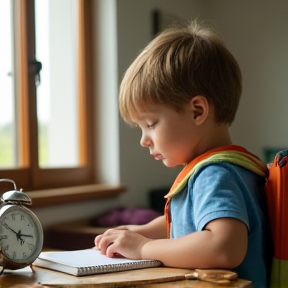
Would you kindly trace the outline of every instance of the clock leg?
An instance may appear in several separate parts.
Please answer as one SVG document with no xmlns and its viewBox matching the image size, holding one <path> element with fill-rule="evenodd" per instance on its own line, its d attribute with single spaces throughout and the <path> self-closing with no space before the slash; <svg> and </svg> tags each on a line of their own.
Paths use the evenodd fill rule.
<svg viewBox="0 0 288 288">
<path fill-rule="evenodd" d="M 35 271 L 31 262 L 30 267 L 33 273 L 35 273 Z"/>
</svg>

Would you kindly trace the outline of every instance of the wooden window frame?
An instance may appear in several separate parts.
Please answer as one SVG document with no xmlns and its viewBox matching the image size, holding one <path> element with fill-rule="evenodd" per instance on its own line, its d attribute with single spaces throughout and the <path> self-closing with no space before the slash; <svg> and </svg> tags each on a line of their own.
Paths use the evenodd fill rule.
<svg viewBox="0 0 288 288">
<path fill-rule="evenodd" d="M 81 97 L 79 97 L 79 126 L 80 166 L 76 168 L 69 168 L 43 169 L 39 167 L 38 160 L 38 134 L 37 111 L 35 77 L 34 67 L 29 64 L 29 60 L 35 60 L 35 23 L 34 18 L 35 12 L 34 0 L 17 0 L 21 8 L 18 15 L 15 15 L 18 23 L 15 23 L 21 31 L 16 39 L 16 43 L 22 46 L 17 56 L 19 65 L 18 72 L 19 85 L 17 88 L 17 96 L 19 105 L 18 118 L 20 154 L 20 160 L 23 167 L 12 169 L 0 169 L 0 178 L 9 178 L 16 182 L 17 187 L 22 188 L 26 191 L 64 187 L 68 187 L 91 184 L 97 182 L 95 167 L 94 123 L 93 112 L 94 103 L 93 98 L 93 27 L 93 0 L 79 0 L 79 51 L 80 55 L 79 60 L 79 93 Z M 0 192 L 7 191 L 7 185 L 1 185 Z"/>
</svg>

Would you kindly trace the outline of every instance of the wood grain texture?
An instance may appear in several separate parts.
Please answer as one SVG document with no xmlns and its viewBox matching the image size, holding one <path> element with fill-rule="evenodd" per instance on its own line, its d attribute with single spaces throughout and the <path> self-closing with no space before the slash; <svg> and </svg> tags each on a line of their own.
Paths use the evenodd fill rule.
<svg viewBox="0 0 288 288">
<path fill-rule="evenodd" d="M 5 271 L 0 278 L 0 287 L 26 288 L 31 287 L 39 288 L 50 287 L 75 288 L 86 287 L 84 288 L 101 287 L 139 287 L 146 288 L 169 287 L 173 288 L 182 287 L 194 287 L 213 288 L 217 287 L 226 288 L 230 287 L 247 288 L 252 288 L 252 282 L 240 279 L 233 281 L 228 285 L 219 285 L 207 282 L 196 280 L 185 280 L 185 275 L 192 272 L 193 270 L 161 267 L 136 270 L 87 276 L 81 277 L 77 277 L 62 273 L 33 266 L 34 273 L 26 268 L 18 271 Z"/>
</svg>

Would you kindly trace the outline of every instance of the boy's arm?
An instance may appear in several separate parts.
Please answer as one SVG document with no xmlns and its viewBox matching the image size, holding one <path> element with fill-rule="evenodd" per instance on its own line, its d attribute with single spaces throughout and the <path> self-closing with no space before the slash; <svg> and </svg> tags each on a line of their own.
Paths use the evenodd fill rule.
<svg viewBox="0 0 288 288">
<path fill-rule="evenodd" d="M 155 259 L 159 260 L 166 266 L 185 268 L 225 268 L 230 269 L 239 265 L 244 259 L 247 249 L 248 242 L 247 229 L 246 225 L 237 219 L 229 218 L 222 218 L 209 222 L 204 231 L 196 232 L 177 239 L 160 239 L 152 240 L 127 230 L 111 230 L 104 233 L 102 238 L 97 247 L 101 252 L 109 257 L 113 257 L 114 253 L 118 253 L 128 258 L 137 259 Z"/>
<path fill-rule="evenodd" d="M 130 225 L 120 226 L 115 229 L 127 229 L 131 231 L 135 232 L 145 237 L 153 239 L 158 239 L 167 238 L 166 225 L 166 221 L 165 216 L 160 216 L 146 224 L 142 225 Z"/>
<path fill-rule="evenodd" d="M 153 256 L 162 261 L 165 265 L 186 268 L 233 268 L 239 265 L 243 260 L 246 254 L 248 245 L 248 233 L 246 225 L 242 222 L 236 219 L 230 218 L 222 218 L 209 222 L 204 231 L 196 232 L 177 239 L 170 240 L 158 240 L 146 242 L 142 249 L 142 258 L 153 258 Z"/>
</svg>

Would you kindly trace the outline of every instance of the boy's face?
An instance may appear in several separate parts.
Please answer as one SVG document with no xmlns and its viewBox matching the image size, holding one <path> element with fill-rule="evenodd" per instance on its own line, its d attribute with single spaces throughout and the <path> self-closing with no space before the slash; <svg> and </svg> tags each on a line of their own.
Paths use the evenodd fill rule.
<svg viewBox="0 0 288 288">
<path fill-rule="evenodd" d="M 194 113 L 189 109 L 189 105 L 185 108 L 183 112 L 179 113 L 167 107 L 159 105 L 152 105 L 147 107 L 146 111 L 138 114 L 135 122 L 140 128 L 142 132 L 142 135 L 140 143 L 143 147 L 149 148 L 151 156 L 158 160 L 162 160 L 167 167 L 172 167 L 190 162 L 194 158 L 202 153 L 199 149 L 200 147 L 198 146 L 203 138 L 200 127 L 196 123 Z"/>
</svg>

